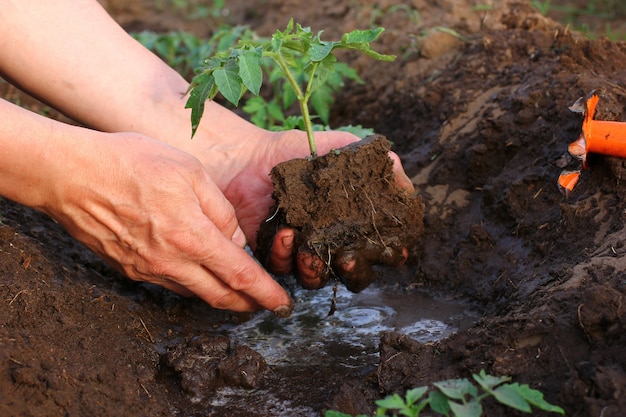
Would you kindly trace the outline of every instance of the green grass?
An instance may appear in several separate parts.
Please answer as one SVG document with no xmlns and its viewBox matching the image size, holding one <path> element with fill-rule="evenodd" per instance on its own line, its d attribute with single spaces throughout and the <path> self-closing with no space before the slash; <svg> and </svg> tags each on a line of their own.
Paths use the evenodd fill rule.
<svg viewBox="0 0 626 417">
<path fill-rule="evenodd" d="M 591 39 L 602 37 L 606 37 L 615 41 L 626 40 L 626 3 L 621 0 L 591 0 L 584 2 L 575 2 L 563 0 L 533 0 L 532 4 L 539 12 L 556 20 L 569 25 L 573 29 L 582 32 L 587 37 Z"/>
</svg>

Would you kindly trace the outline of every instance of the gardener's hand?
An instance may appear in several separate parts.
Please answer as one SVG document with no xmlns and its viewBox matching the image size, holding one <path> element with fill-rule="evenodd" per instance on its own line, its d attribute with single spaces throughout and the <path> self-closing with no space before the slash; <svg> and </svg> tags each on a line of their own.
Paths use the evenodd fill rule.
<svg viewBox="0 0 626 417">
<path fill-rule="evenodd" d="M 134 280 L 154 283 L 185 295 L 196 295 L 214 307 L 236 311 L 252 311 L 264 308 L 283 314 L 290 312 L 290 300 L 287 294 L 272 278 L 244 249 L 246 239 L 238 224 L 233 208 L 196 158 L 175 148 L 136 134 L 102 134 L 100 140 L 85 140 L 84 148 L 74 149 L 82 158 L 64 158 L 62 170 L 51 176 L 53 192 L 45 209 L 73 235 L 110 264 Z"/>
<path fill-rule="evenodd" d="M 301 131 L 271 132 L 257 128 L 213 102 L 207 104 L 208 109 L 196 137 L 192 141 L 182 142 L 192 154 L 197 155 L 235 208 L 240 225 L 253 249 L 256 245 L 256 235 L 260 223 L 270 215 L 269 210 L 273 203 L 272 194 L 273 188 L 269 174 L 272 167 L 286 160 L 305 157 L 310 154 L 305 134 Z M 269 259 L 265 260 L 270 271 L 278 275 L 289 274 L 296 267 L 298 276 L 305 286 L 315 288 L 324 265 L 318 257 L 294 247 L 294 230 L 286 228 L 278 231 L 274 239 Z M 394 266 L 400 265 L 406 261 L 406 249 L 399 248 L 390 256 L 384 257 L 365 248 L 358 252 L 344 253 L 335 267 L 347 283 L 373 281 L 371 263 L 381 263 Z M 324 154 L 333 149 L 342 147 L 360 139 L 346 132 L 316 132 L 318 154 Z M 398 185 L 411 193 L 414 191 L 413 184 L 403 171 L 399 158 L 395 153 L 389 152 L 394 164 L 393 168 Z"/>
</svg>

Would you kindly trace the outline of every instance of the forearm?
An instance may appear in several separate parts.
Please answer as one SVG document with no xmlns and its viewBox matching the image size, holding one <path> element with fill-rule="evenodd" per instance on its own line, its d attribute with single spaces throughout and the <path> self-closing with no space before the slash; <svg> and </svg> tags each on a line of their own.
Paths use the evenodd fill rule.
<svg viewBox="0 0 626 417">
<path fill-rule="evenodd" d="M 190 110 L 184 108 L 188 82 L 119 27 L 95 0 L 60 0 L 52 2 L 45 0 L 0 0 L 0 39 L 4 39 L 0 52 L 0 74 L 74 119 L 95 129 L 111 132 L 137 132 L 170 144 L 186 151 L 207 162 L 210 158 L 207 152 L 222 154 L 220 172 L 229 172 L 229 163 L 238 158 L 237 154 L 246 146 L 240 138 L 253 141 L 263 132 L 213 101 L 208 103 L 203 120 L 195 138 L 191 140 Z M 229 180 L 215 178 L 222 186 Z"/>
<path fill-rule="evenodd" d="M 72 140 L 76 127 L 65 125 L 37 115 L 12 104 L 4 100 L 0 100 L 0 195 L 25 205 L 46 211 L 51 195 L 57 173 L 61 166 L 65 165 L 65 173 L 73 169 L 68 161 L 64 161 L 64 157 L 69 158 L 68 147 L 68 142 Z"/>
<path fill-rule="evenodd" d="M 188 84 L 183 78 L 133 39 L 117 25 L 95 0 L 62 0 L 51 2 L 47 0 L 0 0 L 0 39 L 4 39 L 0 52 L 0 72 L 8 79 L 80 122 L 102 131 L 135 131 L 151 136 L 189 135 L 188 113 L 184 108 L 184 94 Z"/>
</svg>

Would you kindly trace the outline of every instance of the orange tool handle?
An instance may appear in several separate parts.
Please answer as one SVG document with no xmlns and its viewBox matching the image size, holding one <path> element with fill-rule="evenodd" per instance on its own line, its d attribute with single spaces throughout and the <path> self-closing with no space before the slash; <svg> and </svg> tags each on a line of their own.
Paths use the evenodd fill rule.
<svg viewBox="0 0 626 417">
<path fill-rule="evenodd" d="M 626 158 L 626 123 L 613 121 L 607 121 L 591 120 L 585 130 L 585 139 L 588 152 L 624 158 Z"/>
</svg>

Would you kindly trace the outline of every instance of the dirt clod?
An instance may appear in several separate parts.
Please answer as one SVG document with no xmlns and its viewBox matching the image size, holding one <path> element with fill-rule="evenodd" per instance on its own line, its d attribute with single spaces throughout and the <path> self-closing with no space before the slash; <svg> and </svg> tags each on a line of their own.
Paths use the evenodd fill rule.
<svg viewBox="0 0 626 417">
<path fill-rule="evenodd" d="M 367 287 L 375 278 L 371 268 L 372 264 L 398 265 L 403 263 L 403 247 L 414 251 L 423 232 L 423 206 L 420 197 L 410 195 L 396 184 L 392 168 L 394 162 L 387 156 L 391 146 L 383 135 L 373 135 L 364 140 L 313 159 L 301 159 L 284 162 L 275 167 L 271 173 L 276 204 L 270 211 L 271 217 L 260 225 L 258 258 L 265 259 L 270 249 L 268 245 L 277 229 L 287 226 L 296 230 L 295 246 L 301 251 L 307 251 L 318 256 L 324 263 L 323 272 L 318 281 L 309 285 L 314 289 L 325 285 L 329 278 L 337 275 L 351 291 L 357 292 Z M 356 261 L 356 270 L 347 270 L 340 266 Z"/>
</svg>

